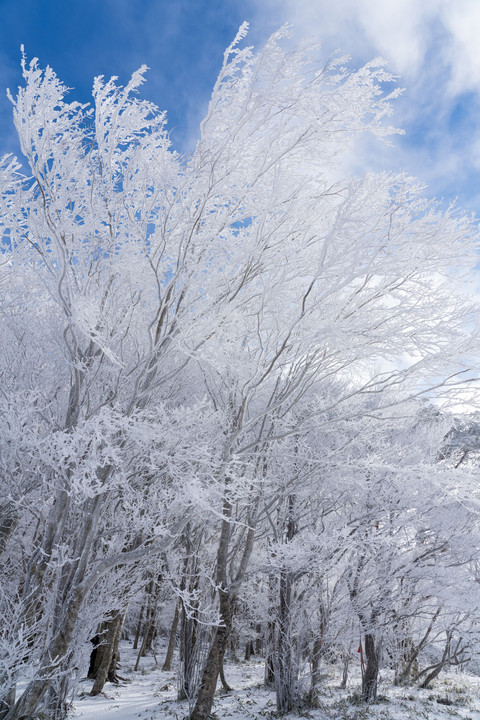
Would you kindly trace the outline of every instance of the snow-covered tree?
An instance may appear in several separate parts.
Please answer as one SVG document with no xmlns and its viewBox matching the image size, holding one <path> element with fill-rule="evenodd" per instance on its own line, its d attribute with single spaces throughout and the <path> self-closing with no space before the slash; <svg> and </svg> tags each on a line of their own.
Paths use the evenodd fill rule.
<svg viewBox="0 0 480 720">
<path fill-rule="evenodd" d="M 226 52 L 195 150 L 184 159 L 171 150 L 163 112 L 136 96 L 146 68 L 139 69 L 125 88 L 99 77 L 94 82 L 92 106 L 67 101 L 66 90 L 53 71 L 23 60 L 24 85 L 12 99 L 15 124 L 29 172 L 7 157 L 1 165 L 0 220 L 2 224 L 0 394 L 1 576 L 3 715 L 15 720 L 44 711 L 61 718 L 79 658 L 100 621 L 120 611 L 167 548 L 198 547 L 207 522 L 209 545 L 198 562 L 211 571 L 203 583 L 211 626 L 209 645 L 197 658 L 193 720 L 208 717 L 241 585 L 246 576 L 258 531 L 263 537 L 275 507 L 282 624 L 292 628 L 288 601 L 295 576 L 291 563 L 298 511 L 302 518 L 332 507 L 324 479 L 333 477 L 341 446 L 355 441 L 351 428 L 373 415 L 379 423 L 390 406 L 455 381 L 476 340 L 468 322 L 474 310 L 460 290 L 461 273 L 475 264 L 476 231 L 470 218 L 421 199 L 421 188 L 408 177 L 385 174 L 343 178 L 342 155 L 365 130 L 385 137 L 393 131 L 382 123 L 391 106 L 381 87 L 391 79 L 377 61 L 351 73 L 339 61 L 320 67 L 314 50 L 304 43 L 292 48 L 281 30 L 257 54 L 242 45 L 245 26 Z M 177 579 L 186 620 L 189 594 L 202 592 Z M 12 703 L 19 673 L 29 679 L 22 697 Z M 278 681 L 285 637 L 278 635 L 276 665 Z M 278 708 L 288 711 L 294 696 L 289 692 Z M 320 441 L 328 437 L 334 462 Z M 322 556 L 331 557 L 330 539 Z"/>
</svg>

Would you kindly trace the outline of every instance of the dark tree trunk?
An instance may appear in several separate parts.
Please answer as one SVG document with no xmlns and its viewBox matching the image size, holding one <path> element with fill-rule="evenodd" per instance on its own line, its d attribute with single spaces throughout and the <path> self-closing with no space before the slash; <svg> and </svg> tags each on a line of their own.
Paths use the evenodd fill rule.
<svg viewBox="0 0 480 720">
<path fill-rule="evenodd" d="M 205 720 L 210 716 L 218 678 L 223 661 L 223 657 L 226 649 L 231 626 L 230 598 L 227 592 L 220 590 L 220 615 L 222 619 L 222 623 L 216 630 L 208 655 L 202 677 L 196 702 L 189 720 Z"/>
<path fill-rule="evenodd" d="M 449 664 L 451 653 L 452 632 L 448 631 L 447 632 L 446 642 L 442 656 L 438 662 L 438 663 L 427 668 L 419 674 L 427 676 L 420 686 L 422 688 L 428 688 L 430 684 L 440 673 L 445 666 Z"/>
<path fill-rule="evenodd" d="M 144 641 L 142 644 L 142 651 L 141 656 L 144 657 L 146 656 L 147 652 L 151 652 L 153 649 L 153 642 L 155 638 L 156 634 L 156 612 L 151 617 L 148 625 L 146 625 L 145 632 Z"/>
<path fill-rule="evenodd" d="M 194 691 L 194 660 L 196 652 L 197 634 L 197 621 L 196 617 L 187 612 L 182 601 L 181 610 L 179 640 L 180 667 L 178 695 L 178 700 L 190 699 Z"/>
<path fill-rule="evenodd" d="M 213 703 L 213 699 L 216 688 L 220 665 L 219 656 L 221 641 L 220 635 L 217 631 L 210 649 L 204 671 L 202 675 L 202 680 L 199 693 L 194 707 L 189 720 L 205 720 L 210 716 Z"/>
<path fill-rule="evenodd" d="M 268 622 L 267 626 L 266 643 L 266 651 L 265 666 L 264 683 L 266 688 L 272 688 L 275 682 L 274 661 L 275 624 L 273 620 Z"/>
<path fill-rule="evenodd" d="M 201 678 L 198 694 L 194 707 L 190 716 L 190 720 L 205 720 L 210 716 L 218 677 L 220 675 L 225 688 L 229 688 L 223 675 L 223 662 L 228 642 L 232 633 L 233 619 L 238 591 L 245 574 L 253 548 L 255 532 L 254 530 L 256 518 L 254 509 L 250 514 L 247 535 L 240 561 L 234 576 L 230 582 L 227 567 L 229 559 L 229 549 L 231 537 L 231 525 L 232 505 L 229 499 L 229 487 L 230 481 L 227 477 L 225 481 L 221 531 L 217 553 L 216 578 L 219 600 L 220 623 L 215 632 Z M 256 501 L 254 508 L 258 505 Z"/>
<path fill-rule="evenodd" d="M 107 675 L 107 680 L 112 683 L 118 683 L 120 679 L 117 672 L 120 661 L 120 654 L 119 647 L 125 615 L 124 613 L 119 619 L 118 626 L 115 634 L 111 656 L 111 659 Z"/>
<path fill-rule="evenodd" d="M 169 641 L 164 663 L 162 669 L 164 671 L 170 671 L 172 663 L 176 640 L 179 621 L 179 602 L 177 602 L 175 606 L 175 610 L 170 633 L 169 637 Z"/>
<path fill-rule="evenodd" d="M 143 639 L 138 654 L 134 670 L 137 671 L 139 666 L 141 657 L 145 657 L 148 651 L 153 651 L 153 643 L 156 633 L 156 628 L 157 610 L 161 575 L 159 575 L 157 581 L 151 580 L 148 584 L 146 590 L 147 597 L 145 623 L 144 622 Z M 155 652 L 153 654 L 157 663 Z"/>
<path fill-rule="evenodd" d="M 155 582 L 152 578 L 146 589 L 147 598 L 146 609 L 146 613 L 143 634 L 143 640 L 135 668 L 137 671 L 140 657 L 144 657 L 146 653 L 152 650 L 154 640 L 156 632 L 156 622 L 158 601 L 161 576 L 160 574 Z"/>
<path fill-rule="evenodd" d="M 93 644 L 93 648 L 90 655 L 89 668 L 87 676 L 88 679 L 95 679 L 97 673 L 101 658 L 98 652 L 98 647 L 101 641 L 101 634 L 97 634 L 89 641 Z"/>
<path fill-rule="evenodd" d="M 311 685 L 308 697 L 309 702 L 311 706 L 316 707 L 318 703 L 319 690 L 321 682 L 320 662 L 322 650 L 322 640 L 318 637 L 314 639 L 311 658 Z"/>
<path fill-rule="evenodd" d="M 232 626 L 232 599 L 228 591 L 227 561 L 231 532 L 230 520 L 232 511 L 232 505 L 228 498 L 228 479 L 225 486 L 225 493 L 223 505 L 223 518 L 217 555 L 217 568 L 216 579 L 219 590 L 219 606 L 221 622 L 215 632 L 201 679 L 198 695 L 189 720 L 206 720 L 211 713 L 217 681 Z"/>
<path fill-rule="evenodd" d="M 439 662 L 431 672 L 427 676 L 425 680 L 421 683 L 420 687 L 423 689 L 429 688 L 430 684 L 436 679 L 442 670 L 444 666 L 444 662 Z"/>
<path fill-rule="evenodd" d="M 102 690 L 107 680 L 110 682 L 118 682 L 118 678 L 116 673 L 119 656 L 118 649 L 124 617 L 124 613 L 119 611 L 113 618 L 106 623 L 106 632 L 104 636 L 105 641 L 96 648 L 96 661 L 95 680 L 90 695 L 98 695 Z"/>
<path fill-rule="evenodd" d="M 198 631 L 197 604 L 192 608 L 187 606 L 185 599 L 181 595 L 178 603 L 179 617 L 179 661 L 178 684 L 178 700 L 191 700 L 195 692 L 196 680 L 195 672 L 196 666 Z M 191 524 L 187 522 L 183 536 L 183 541 L 185 545 L 183 567 L 180 585 L 181 594 L 186 590 L 188 594 L 196 595 L 199 581 L 198 568 L 198 553 L 204 532 L 196 533 Z"/>
<path fill-rule="evenodd" d="M 368 632 L 365 636 L 365 650 L 366 666 L 362 681 L 362 697 L 363 701 L 369 704 L 375 702 L 377 697 L 378 676 L 379 668 L 379 655 L 378 648 L 375 647 L 375 637 Z"/>
<path fill-rule="evenodd" d="M 225 650 L 224 650 L 220 657 L 219 674 L 222 685 L 223 688 L 225 692 L 230 692 L 233 690 L 232 689 L 229 685 L 226 679 L 224 669 L 224 664 Z"/>
<path fill-rule="evenodd" d="M 252 640 L 250 640 L 246 642 L 244 659 L 246 660 L 244 661 L 249 661 L 252 656 L 255 656 L 254 644 Z"/>
<path fill-rule="evenodd" d="M 237 633 L 232 630 L 231 637 L 230 635 L 229 645 L 230 651 L 232 655 L 233 662 L 238 663 L 239 661 L 238 653 L 239 647 L 239 638 Z"/>
<path fill-rule="evenodd" d="M 263 651 L 263 640 L 262 627 L 260 623 L 256 625 L 255 653 L 257 656 L 261 656 Z"/>
<path fill-rule="evenodd" d="M 141 632 L 145 607 L 146 606 L 142 605 L 140 611 L 136 628 L 135 636 L 133 645 L 132 649 L 137 650 L 138 648 L 138 644 Z"/>
<path fill-rule="evenodd" d="M 290 629 L 291 623 L 291 604 L 292 580 L 290 571 L 282 570 L 280 574 L 280 592 L 277 628 L 277 638 L 275 660 L 274 665 L 277 712 L 282 715 L 289 712 L 293 709 L 296 699 L 296 673 Z"/>
</svg>

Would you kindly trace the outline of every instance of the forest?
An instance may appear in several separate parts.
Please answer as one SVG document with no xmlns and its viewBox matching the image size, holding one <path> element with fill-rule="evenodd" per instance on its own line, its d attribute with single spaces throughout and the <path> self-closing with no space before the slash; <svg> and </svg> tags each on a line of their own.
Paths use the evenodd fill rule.
<svg viewBox="0 0 480 720">
<path fill-rule="evenodd" d="M 461 410 L 474 391 L 480 356 L 478 309 L 472 290 L 478 265 L 479 232 L 475 218 L 455 207 L 425 199 L 421 183 L 401 173 L 351 174 L 348 160 L 365 132 L 387 141 L 397 131 L 387 123 L 397 94 L 391 77 L 378 60 L 353 71 L 341 56 L 322 63 L 314 46 L 292 42 L 285 29 L 275 33 L 258 53 L 246 45 L 244 25 L 226 52 L 193 152 L 184 156 L 172 149 L 165 114 L 141 95 L 146 68 L 141 66 L 124 88 L 115 79 L 95 78 L 92 105 L 75 102 L 53 70 L 23 56 L 23 86 L 9 95 L 23 158 L 2 157 L 0 169 L 0 720 L 64 720 L 81 677 L 92 677 L 92 696 L 118 677 L 118 644 L 125 631 L 136 637 L 139 661 L 163 630 L 169 653 L 160 660 L 176 670 L 178 700 L 188 701 L 190 720 L 211 719 L 217 685 L 229 690 L 224 664 L 234 656 L 263 658 L 265 685 L 274 691 L 277 715 L 320 706 L 326 668 L 336 665 L 346 686 L 353 663 L 362 665 L 359 703 L 367 708 L 377 701 L 379 672 L 386 670 L 395 686 L 430 687 L 443 671 L 456 667 L 480 674 L 478 470 L 480 416 Z"/>
</svg>

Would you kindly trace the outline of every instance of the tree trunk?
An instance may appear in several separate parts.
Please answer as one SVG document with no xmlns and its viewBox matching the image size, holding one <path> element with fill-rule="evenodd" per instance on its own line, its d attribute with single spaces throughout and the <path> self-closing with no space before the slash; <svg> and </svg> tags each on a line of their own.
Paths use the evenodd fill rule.
<svg viewBox="0 0 480 720">
<path fill-rule="evenodd" d="M 84 581 L 92 547 L 102 508 L 102 496 L 98 495 L 85 501 L 83 514 L 84 522 L 73 541 L 73 550 L 76 561 L 72 562 L 68 572 L 62 577 L 56 595 L 51 642 L 43 650 L 38 664 L 35 678 L 27 686 L 23 694 L 4 720 L 22 720 L 36 714 L 55 679 L 55 673 L 63 674 L 66 684 L 69 678 L 64 672 L 67 668 L 63 667 L 73 640 L 77 620 L 87 589 Z M 47 529 L 42 544 L 42 558 L 37 567 L 32 569 L 30 579 L 41 596 L 41 582 L 45 573 L 56 540 L 66 521 L 70 499 L 64 490 L 57 495 L 51 518 L 47 524 Z M 24 594 L 34 591 L 26 584 L 23 590 Z"/>
<path fill-rule="evenodd" d="M 220 667 L 219 658 L 219 654 L 221 642 L 221 633 L 217 631 L 211 646 L 203 674 L 199 693 L 192 712 L 190 716 L 190 720 L 206 720 L 210 715 Z"/>
<path fill-rule="evenodd" d="M 0 554 L 3 553 L 9 540 L 14 532 L 19 518 L 19 514 L 13 502 L 11 500 L 0 507 Z"/>
<path fill-rule="evenodd" d="M 250 640 L 246 642 L 244 659 L 245 661 L 249 661 L 252 656 L 255 656 L 254 644 L 252 640 Z"/>
<path fill-rule="evenodd" d="M 97 649 L 97 658 L 100 657 L 93 687 L 90 694 L 94 696 L 102 692 L 104 686 L 107 680 L 110 682 L 118 682 L 116 671 L 118 660 L 118 648 L 121 635 L 121 631 L 125 615 L 122 611 L 118 611 L 114 617 L 106 623 L 106 631 L 105 642 L 99 645 Z"/>
<path fill-rule="evenodd" d="M 362 681 L 362 700 L 368 704 L 376 702 L 378 681 L 379 663 L 379 653 L 378 648 L 375 647 L 375 639 L 373 635 L 368 632 L 365 636 L 365 650 L 366 666 Z"/>
<path fill-rule="evenodd" d="M 145 656 L 147 652 L 152 651 L 152 645 L 156 630 L 156 620 L 158 597 L 158 584 L 152 579 L 147 588 L 147 594 L 148 598 L 147 607 L 144 630 L 144 639 L 142 645 L 142 651 L 141 655 Z"/>
<path fill-rule="evenodd" d="M 150 621 L 148 625 L 145 629 L 145 636 L 143 645 L 142 650 L 142 656 L 145 657 L 148 652 L 152 652 L 153 648 L 153 642 L 156 636 L 156 611 L 154 611 L 151 616 Z"/>
<path fill-rule="evenodd" d="M 179 641 L 180 666 L 178 696 L 178 700 L 191 699 L 194 691 L 194 662 L 197 638 L 197 622 L 196 618 L 187 613 L 183 601 L 181 607 L 181 611 Z"/>
<path fill-rule="evenodd" d="M 87 679 L 95 679 L 97 674 L 98 668 L 100 664 L 101 658 L 100 653 L 98 652 L 101 641 L 101 636 L 102 628 L 100 628 L 99 633 L 94 636 L 90 641 L 94 645 L 90 655 L 89 665 L 89 669 L 87 675 Z"/>
<path fill-rule="evenodd" d="M 232 657 L 234 663 L 239 663 L 238 651 L 239 649 L 239 640 L 238 633 L 233 632 L 233 629 L 229 640 L 229 644 L 230 650 Z"/>
<path fill-rule="evenodd" d="M 211 713 L 217 682 L 231 627 L 230 608 L 230 599 L 228 593 L 220 589 L 220 614 L 222 623 L 216 630 L 208 655 L 202 677 L 196 703 L 190 716 L 190 720 L 206 720 Z"/>
<path fill-rule="evenodd" d="M 263 649 L 263 640 L 262 627 L 260 623 L 259 622 L 256 626 L 255 652 L 255 655 L 260 656 L 262 655 Z"/>
<path fill-rule="evenodd" d="M 320 670 L 320 662 L 322 647 L 322 640 L 318 637 L 314 639 L 311 660 L 311 685 L 309 693 L 309 704 L 314 707 L 318 705 L 318 697 L 321 677 Z"/>
<path fill-rule="evenodd" d="M 313 644 L 311 660 L 312 673 L 311 674 L 311 686 L 309 695 L 310 699 L 310 703 L 315 707 L 318 703 L 318 696 L 321 679 L 320 664 L 323 648 L 325 632 L 327 623 L 326 615 L 323 603 L 320 603 L 320 622 L 319 633 L 315 638 Z"/>
<path fill-rule="evenodd" d="M 419 672 L 418 667 L 418 658 L 421 651 L 427 643 L 429 637 L 442 608 L 439 606 L 434 613 L 428 626 L 423 636 L 415 646 L 411 638 L 404 639 L 400 641 L 401 655 L 400 660 L 397 665 L 395 677 L 395 684 L 401 685 L 406 684 L 410 681 L 417 681 Z"/>
<path fill-rule="evenodd" d="M 409 685 L 418 671 L 417 650 L 411 637 L 405 637 L 400 641 L 398 650 L 399 652 L 395 667 L 394 685 L 401 686 Z"/>
<path fill-rule="evenodd" d="M 445 665 L 448 664 L 448 660 L 450 655 L 451 637 L 452 637 L 450 632 L 447 632 L 446 644 L 441 658 L 438 663 L 422 671 L 421 675 L 426 674 L 425 680 L 421 683 L 420 687 L 424 689 L 429 687 L 430 683 L 439 675 Z M 428 669 L 430 671 L 428 674 Z"/>
<path fill-rule="evenodd" d="M 219 598 L 220 623 L 216 630 L 203 672 L 196 702 L 189 720 L 206 720 L 211 713 L 218 676 L 221 673 L 225 689 L 229 687 L 223 675 L 223 663 L 228 641 L 232 633 L 233 621 L 236 600 L 240 586 L 245 574 L 254 544 L 257 500 L 253 505 L 252 511 L 249 517 L 249 527 L 246 540 L 236 573 L 230 585 L 227 569 L 228 556 L 231 534 L 231 525 L 232 505 L 229 499 L 229 478 L 226 478 L 224 487 L 223 518 L 217 554 L 216 584 L 218 588 Z"/>
<path fill-rule="evenodd" d="M 159 586 L 161 575 L 159 575 L 157 581 L 151 580 L 148 584 L 146 590 L 147 598 L 145 622 L 143 632 L 143 639 L 138 654 L 134 670 L 137 671 L 140 663 L 140 658 L 145 656 L 148 651 L 152 651 L 153 647 L 153 643 L 156 633 L 156 621 L 159 590 Z"/>
<path fill-rule="evenodd" d="M 147 652 L 152 650 L 153 642 L 156 632 L 156 618 L 159 590 L 159 586 L 161 575 L 159 575 L 156 583 L 153 579 L 147 584 L 146 591 L 147 599 L 145 621 L 143 631 L 143 638 L 135 666 L 135 671 L 138 670 L 140 658 L 145 656 Z M 138 646 L 138 639 L 136 639 Z"/>
<path fill-rule="evenodd" d="M 67 699 L 70 686 L 68 675 L 62 675 L 51 684 L 46 695 L 45 706 L 45 715 L 50 720 L 65 720 L 69 711 L 69 706 Z"/>
<path fill-rule="evenodd" d="M 170 671 L 173 658 L 178 627 L 179 621 L 179 604 L 178 600 L 175 606 L 175 610 L 170 633 L 168 646 L 166 655 L 164 663 L 162 669 L 164 671 Z"/>
<path fill-rule="evenodd" d="M 342 678 L 340 686 L 340 689 L 345 689 L 347 685 L 348 675 L 348 673 L 350 658 L 347 652 L 343 656 Z"/>
<path fill-rule="evenodd" d="M 267 623 L 266 644 L 266 653 L 265 664 L 264 683 L 266 688 L 272 688 L 275 682 L 274 661 L 275 628 L 275 620 L 271 620 Z"/>
<path fill-rule="evenodd" d="M 224 650 L 220 657 L 219 671 L 220 681 L 221 679 L 222 686 L 225 692 L 230 692 L 233 690 L 232 689 L 229 685 L 226 679 L 224 669 L 224 664 L 225 650 Z"/>
<path fill-rule="evenodd" d="M 138 644 L 141 632 L 143 617 L 145 607 L 143 604 L 140 609 L 140 611 L 136 628 L 135 636 L 134 641 L 132 648 L 132 649 L 137 650 L 138 648 Z"/>
<path fill-rule="evenodd" d="M 280 572 L 279 589 L 279 601 L 276 626 L 276 643 L 274 660 L 275 682 L 277 712 L 281 714 L 291 712 L 298 699 L 298 668 L 293 655 L 292 620 L 292 605 L 293 577 L 291 571 L 283 568 Z M 291 543 L 297 532 L 297 527 L 294 519 L 295 497 L 291 494 L 288 498 L 288 509 L 285 532 L 285 543 Z"/>
<path fill-rule="evenodd" d="M 280 715 L 290 712 L 294 706 L 296 699 L 296 683 L 297 675 L 294 661 L 291 634 L 291 604 L 292 582 L 291 573 L 283 569 L 280 574 L 280 592 L 277 628 L 277 640 L 274 666 L 275 674 L 275 683 L 277 711 Z"/>
<path fill-rule="evenodd" d="M 62 671 L 62 666 L 73 638 L 76 623 L 84 594 L 78 587 L 70 602 L 64 607 L 62 618 L 58 620 L 57 631 L 48 647 L 44 651 L 40 660 L 36 678 L 28 684 L 23 694 L 15 705 L 6 715 L 5 720 L 25 720 L 35 716 L 39 709 L 40 704 L 48 693 L 51 686 L 54 681 L 55 673 Z"/>
<path fill-rule="evenodd" d="M 225 494 L 223 504 L 223 518 L 217 556 L 217 570 L 216 577 L 219 595 L 220 624 L 216 630 L 202 675 L 198 695 L 189 720 L 205 720 L 211 713 L 217 681 L 232 625 L 232 601 L 227 588 L 228 583 L 227 568 L 228 552 L 231 533 L 230 521 L 232 510 L 232 505 L 227 497 L 228 487 L 228 478 L 225 487 Z"/>
<path fill-rule="evenodd" d="M 0 720 L 3 720 L 6 716 L 11 708 L 14 706 L 15 702 L 16 694 L 16 690 L 14 686 L 6 691 L 2 690 L 2 695 L 0 698 Z"/>
</svg>

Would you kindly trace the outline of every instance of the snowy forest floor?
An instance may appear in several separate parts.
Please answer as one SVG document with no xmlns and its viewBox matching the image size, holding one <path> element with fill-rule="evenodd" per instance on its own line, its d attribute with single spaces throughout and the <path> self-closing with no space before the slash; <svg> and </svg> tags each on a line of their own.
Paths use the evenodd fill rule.
<svg viewBox="0 0 480 720">
<path fill-rule="evenodd" d="M 307 709 L 288 715 L 288 718 L 308 718 L 314 720 L 443 720 L 454 718 L 469 720 L 480 720 L 480 677 L 457 672 L 445 673 L 427 691 L 416 688 L 395 688 L 389 682 L 388 674 L 384 673 L 379 689 L 379 702 L 367 708 L 358 702 L 360 680 L 353 672 L 346 690 L 338 689 L 339 679 L 334 669 L 329 667 L 319 709 Z M 176 701 L 176 672 L 163 672 L 151 656 L 142 659 L 139 671 L 133 671 L 137 653 L 126 643 L 122 643 L 120 675 L 126 680 L 118 685 L 107 683 L 104 693 L 96 697 L 89 696 L 92 681 L 81 681 L 78 696 L 71 711 L 71 720 L 183 720 L 188 714 L 188 703 Z M 275 694 L 263 687 L 263 662 L 254 660 L 226 665 L 225 671 L 228 682 L 235 689 L 230 693 L 217 692 L 213 713 L 219 720 L 250 720 L 275 717 Z M 161 653 L 157 660 L 163 660 Z"/>
</svg>

